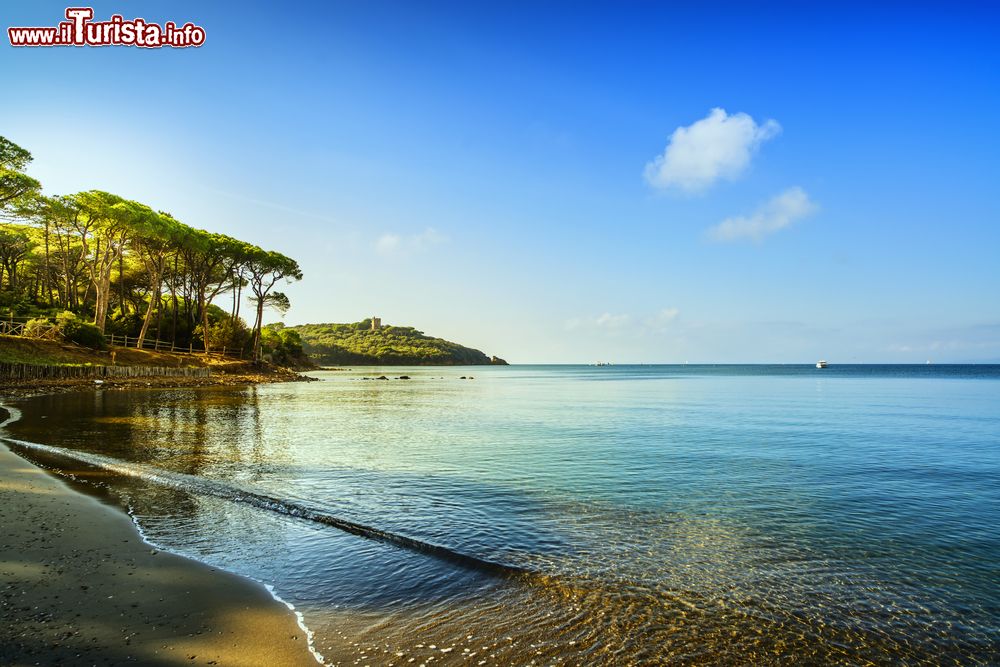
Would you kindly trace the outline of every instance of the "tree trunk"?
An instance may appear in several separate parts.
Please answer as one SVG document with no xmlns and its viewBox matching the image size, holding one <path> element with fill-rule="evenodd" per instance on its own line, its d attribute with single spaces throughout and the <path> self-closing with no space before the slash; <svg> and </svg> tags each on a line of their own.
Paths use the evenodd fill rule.
<svg viewBox="0 0 1000 667">
<path fill-rule="evenodd" d="M 261 358 L 260 350 L 262 321 L 264 305 L 264 298 L 262 295 L 257 301 L 255 322 L 254 326 L 253 349 L 253 355 L 254 361 L 259 361 Z"/>
<path fill-rule="evenodd" d="M 152 319 L 154 308 L 158 311 L 162 282 L 160 273 L 156 273 L 154 278 L 151 282 L 152 289 L 146 312 L 137 343 L 136 348 L 141 350 Z"/>
<path fill-rule="evenodd" d="M 209 337 L 209 322 L 207 306 L 203 308 L 203 319 L 202 323 L 204 352 L 205 356 L 208 356 L 210 352 Z"/>
<path fill-rule="evenodd" d="M 236 297 L 236 303 L 234 321 L 238 319 L 240 315 L 240 311 L 242 290 L 242 281 L 240 281 L 237 286 Z"/>
<path fill-rule="evenodd" d="M 100 265 L 97 279 L 95 282 L 95 316 L 94 323 L 102 334 L 105 332 L 107 316 L 109 308 L 111 289 L 111 274 L 113 265 L 116 258 L 112 256 L 108 258 Z"/>
<path fill-rule="evenodd" d="M 173 265 L 173 270 L 171 282 L 172 312 L 172 318 L 171 331 L 172 341 L 175 345 L 177 341 L 178 301 L 176 291 L 177 268 L 178 262 L 178 258 L 175 254 Z"/>
<path fill-rule="evenodd" d="M 123 253 L 119 253 L 118 262 L 119 292 L 119 307 L 121 315 L 124 319 L 125 313 L 125 293 L 124 270 L 124 266 Z"/>
<path fill-rule="evenodd" d="M 48 302 L 50 306 L 54 303 L 51 281 L 50 256 L 50 236 L 49 221 L 46 216 L 44 230 L 44 285 L 48 298 Z"/>
</svg>

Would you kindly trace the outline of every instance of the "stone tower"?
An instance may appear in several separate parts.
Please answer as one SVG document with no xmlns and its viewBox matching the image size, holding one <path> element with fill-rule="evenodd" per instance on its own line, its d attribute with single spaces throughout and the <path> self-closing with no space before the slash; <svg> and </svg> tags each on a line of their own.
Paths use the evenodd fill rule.
<svg viewBox="0 0 1000 667">
<path fill-rule="evenodd" d="M 371 321 L 371 331 L 378 331 L 381 327 L 381 318 L 372 316 Z"/>
</svg>

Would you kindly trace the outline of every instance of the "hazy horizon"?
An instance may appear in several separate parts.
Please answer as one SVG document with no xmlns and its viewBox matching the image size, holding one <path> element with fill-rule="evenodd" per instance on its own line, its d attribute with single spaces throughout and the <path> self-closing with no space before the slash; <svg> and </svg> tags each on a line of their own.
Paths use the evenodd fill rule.
<svg viewBox="0 0 1000 667">
<path fill-rule="evenodd" d="M 305 280 L 283 288 L 292 301 L 285 324 L 352 322 L 374 315 L 520 363 L 840 363 L 1000 363 L 998 155 L 1000 150 L 998 10 L 990 7 L 889 8 L 839 4 L 836 11 L 782 4 L 762 11 L 735 4 L 708 15 L 695 4 L 621 7 L 555 3 L 500 6 L 304 3 L 277 11 L 265 3 L 242 3 L 239 11 L 197 2 L 89 2 L 101 21 L 116 13 L 157 21 L 196 22 L 208 33 L 204 47 L 187 49 L 85 48 L 0 48 L 6 83 L 0 133 L 33 153 L 30 173 L 53 195 L 101 188 L 169 212 L 188 225 L 234 235 L 299 260 Z M 5 4 L 6 26 L 56 25 L 67 4 L 16 1 Z"/>
</svg>

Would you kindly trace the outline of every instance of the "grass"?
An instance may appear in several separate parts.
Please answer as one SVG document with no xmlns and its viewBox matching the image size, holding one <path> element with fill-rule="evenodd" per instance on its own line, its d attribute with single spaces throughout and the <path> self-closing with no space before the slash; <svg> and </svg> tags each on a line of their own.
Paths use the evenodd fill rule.
<svg viewBox="0 0 1000 667">
<path fill-rule="evenodd" d="M 113 348 L 109 351 L 98 351 L 55 341 L 39 340 L 13 336 L 0 335 L 0 363 L 19 363 L 41 365 L 112 365 L 111 350 L 115 354 L 114 364 L 122 366 L 193 367 L 216 366 L 245 363 L 238 360 L 218 357 L 206 357 L 200 354 L 195 354 L 160 352 L 122 348 Z"/>
</svg>

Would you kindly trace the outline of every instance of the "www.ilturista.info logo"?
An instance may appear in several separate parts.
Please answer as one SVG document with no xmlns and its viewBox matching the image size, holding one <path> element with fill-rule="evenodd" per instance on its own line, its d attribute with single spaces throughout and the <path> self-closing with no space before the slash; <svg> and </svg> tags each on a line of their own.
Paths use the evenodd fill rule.
<svg viewBox="0 0 1000 667">
<path fill-rule="evenodd" d="M 65 10 L 66 21 L 62 21 L 55 27 L 8 27 L 8 34 L 11 45 L 16 47 L 87 46 L 134 46 L 146 48 L 172 47 L 177 48 L 198 47 L 204 44 L 206 36 L 205 29 L 189 22 L 179 27 L 173 22 L 166 22 L 163 26 L 138 18 L 126 20 L 120 15 L 112 15 L 109 21 L 97 22 L 92 21 L 94 13 L 91 7 L 70 7 Z"/>
</svg>

